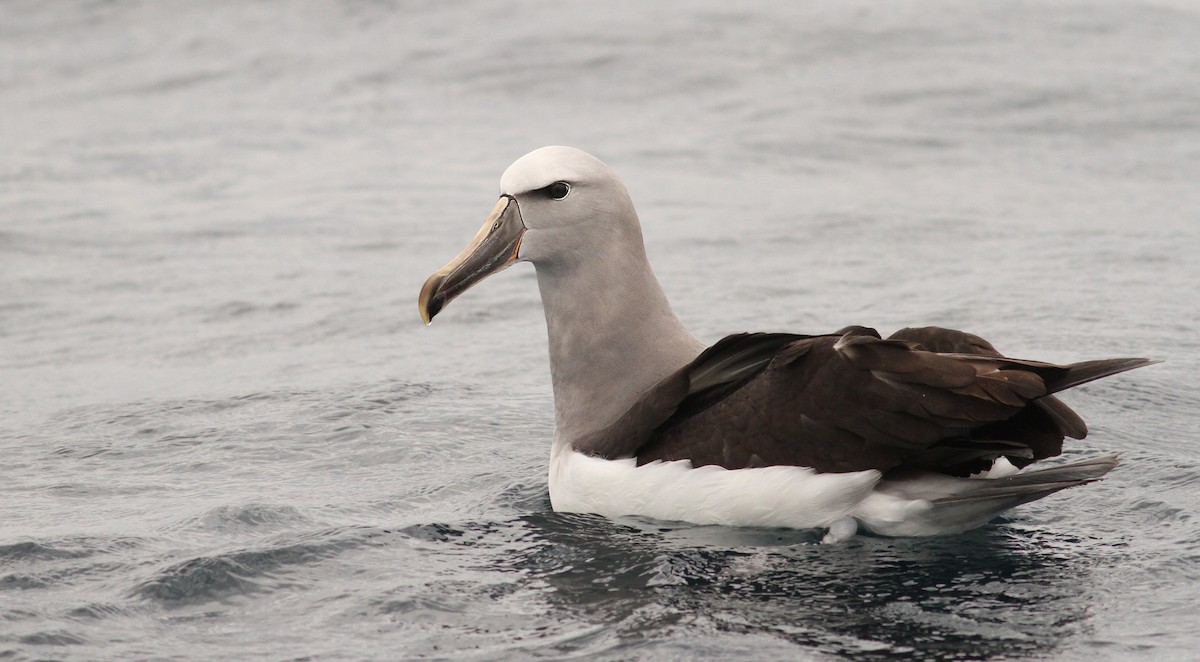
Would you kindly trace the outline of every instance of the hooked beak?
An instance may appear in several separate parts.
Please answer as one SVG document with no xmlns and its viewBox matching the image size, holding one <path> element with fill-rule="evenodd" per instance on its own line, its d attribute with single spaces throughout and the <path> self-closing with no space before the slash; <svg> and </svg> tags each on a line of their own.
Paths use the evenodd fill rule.
<svg viewBox="0 0 1200 662">
<path fill-rule="evenodd" d="M 506 195 L 501 197 L 475 237 L 456 257 L 434 273 L 425 281 L 419 296 L 419 311 L 426 325 L 452 300 L 478 282 L 515 262 L 525 230 L 515 198 Z"/>
</svg>

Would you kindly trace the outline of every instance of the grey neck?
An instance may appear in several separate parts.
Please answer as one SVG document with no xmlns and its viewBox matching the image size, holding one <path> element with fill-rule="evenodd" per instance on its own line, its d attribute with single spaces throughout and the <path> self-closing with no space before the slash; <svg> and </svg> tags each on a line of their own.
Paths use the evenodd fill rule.
<svg viewBox="0 0 1200 662">
<path fill-rule="evenodd" d="M 568 264 L 537 265 L 537 276 L 548 328 L 549 348 L 556 414 L 555 448 L 568 447 L 583 435 L 616 421 L 644 391 L 697 357 L 705 346 L 686 330 L 671 308 L 649 265 L 639 233 L 635 246 L 610 244 L 596 248 L 586 259 L 573 260 Z"/>
</svg>

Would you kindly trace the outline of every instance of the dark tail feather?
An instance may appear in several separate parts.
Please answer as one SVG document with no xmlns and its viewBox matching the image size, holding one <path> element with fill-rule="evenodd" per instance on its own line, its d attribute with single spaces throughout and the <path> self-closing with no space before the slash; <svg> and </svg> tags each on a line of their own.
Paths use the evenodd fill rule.
<svg viewBox="0 0 1200 662">
<path fill-rule="evenodd" d="M 1120 358 L 1100 360 L 1086 361 L 1072 364 L 1066 367 L 1065 372 L 1047 378 L 1046 383 L 1049 393 L 1054 393 L 1102 378 L 1130 370 L 1162 362 L 1158 360 L 1142 358 Z"/>
<path fill-rule="evenodd" d="M 930 501 L 935 507 L 983 501 L 1010 502 L 1005 508 L 1035 500 L 1066 488 L 1084 484 L 1101 479 L 1119 463 L 1118 455 L 1111 454 L 1069 464 L 1030 471 L 1002 478 L 984 479 L 968 479 L 960 492 Z"/>
<path fill-rule="evenodd" d="M 883 518 L 858 518 L 865 527 L 880 534 L 889 536 L 942 535 L 957 533 L 981 526 L 1008 509 L 1039 499 L 1061 490 L 1101 479 L 1119 463 L 1116 455 L 1107 455 L 1073 463 L 997 478 L 957 478 L 929 473 L 916 477 L 880 481 L 877 492 L 909 500 L 925 500 L 930 505 L 926 511 L 909 513 L 899 522 Z"/>
</svg>

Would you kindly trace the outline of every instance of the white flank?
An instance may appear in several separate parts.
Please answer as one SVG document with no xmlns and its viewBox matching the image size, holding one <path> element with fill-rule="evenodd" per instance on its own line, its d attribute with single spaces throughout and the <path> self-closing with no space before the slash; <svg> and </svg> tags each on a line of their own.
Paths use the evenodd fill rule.
<svg viewBox="0 0 1200 662">
<path fill-rule="evenodd" d="M 608 516 L 639 515 L 658 519 L 716 525 L 809 528 L 826 527 L 845 516 L 855 516 L 859 506 L 872 492 L 881 475 L 875 470 L 847 473 L 819 473 L 804 467 L 782 466 L 729 470 L 716 466 L 693 467 L 689 461 L 654 462 L 638 467 L 635 459 L 606 460 L 557 447 L 552 453 L 549 476 L 549 491 L 554 511 L 592 513 Z"/>
<path fill-rule="evenodd" d="M 966 486 L 987 477 L 957 478 L 932 474 L 904 481 L 881 481 L 881 472 L 874 470 L 843 473 L 819 473 L 806 467 L 782 466 L 730 470 L 715 466 L 693 467 L 689 461 L 654 462 L 638 467 L 635 459 L 606 460 L 572 451 L 556 444 L 550 456 L 549 491 L 554 511 L 592 513 L 610 517 L 631 515 L 708 525 L 797 528 L 832 528 L 825 542 L 836 542 L 852 536 L 857 526 L 881 535 L 898 537 L 944 535 L 965 531 L 982 525 L 1016 503 L 1008 496 L 935 506 L 932 501 L 961 491 Z M 995 475 L 1011 475 L 1015 469 L 1006 460 L 993 469 Z"/>
</svg>

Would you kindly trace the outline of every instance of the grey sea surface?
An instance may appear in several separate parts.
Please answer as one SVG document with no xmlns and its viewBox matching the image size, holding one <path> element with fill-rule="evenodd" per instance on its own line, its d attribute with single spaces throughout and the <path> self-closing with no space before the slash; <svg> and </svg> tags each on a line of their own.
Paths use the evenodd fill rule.
<svg viewBox="0 0 1200 662">
<path fill-rule="evenodd" d="M 923 659 L 1196 659 L 1200 578 L 1200 454 L 1200 5 L 1192 2 L 525 2 L 5 2 L 0 5 L 0 659 Z M 544 326 L 533 268 L 521 264 L 467 292 L 426 329 L 414 305 L 422 280 L 464 246 L 494 203 L 500 172 L 523 153 L 546 144 L 572 144 L 601 156 L 624 178 L 640 211 L 652 264 L 683 321 L 706 342 L 748 329 L 821 333 L 858 323 L 882 330 L 932 323 L 981 333 L 1009 355 L 1063 362 L 1117 356 L 1150 356 L 1166 363 L 1074 389 L 1065 399 L 1090 422 L 1091 436 L 1068 445 L 1068 459 L 1119 450 L 1124 463 L 1105 480 L 1025 506 L 973 533 L 934 539 L 859 538 L 830 547 L 813 532 L 736 529 L 552 513 L 545 470 L 554 426 Z"/>
</svg>

